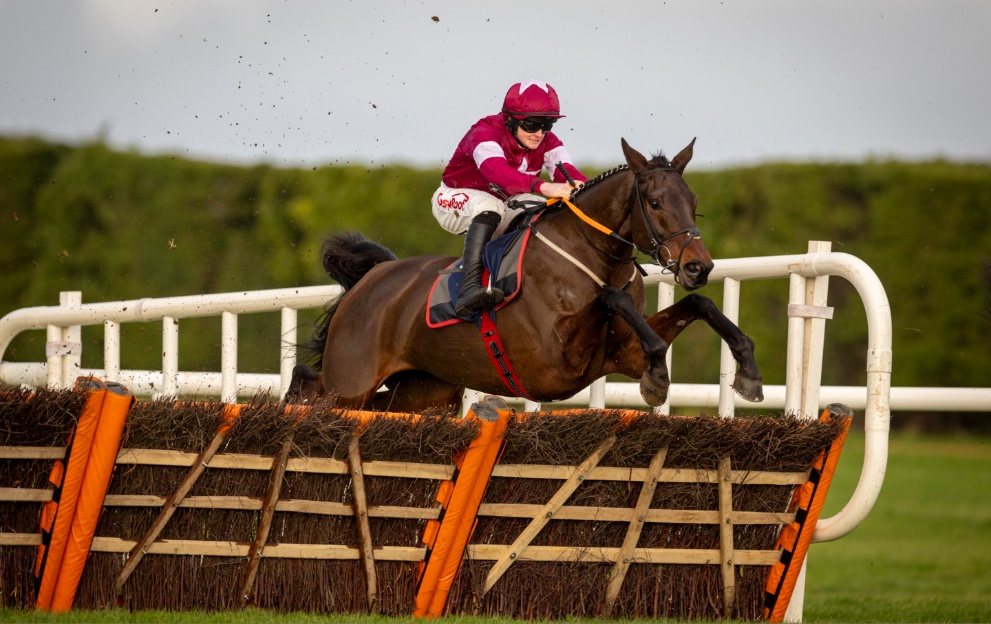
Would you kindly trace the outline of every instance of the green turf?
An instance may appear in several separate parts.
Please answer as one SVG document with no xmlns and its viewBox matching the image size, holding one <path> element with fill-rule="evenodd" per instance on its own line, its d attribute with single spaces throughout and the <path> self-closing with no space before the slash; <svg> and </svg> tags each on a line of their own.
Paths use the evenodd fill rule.
<svg viewBox="0 0 991 624">
<path fill-rule="evenodd" d="M 933 438 L 894 434 L 891 439 L 888 469 L 879 499 L 868 518 L 850 535 L 834 542 L 812 545 L 809 555 L 804 615 L 807 622 L 991 622 L 991 438 Z M 856 486 L 863 455 L 863 434 L 852 434 L 842 457 L 823 515 L 828 517 L 840 509 Z"/>
<path fill-rule="evenodd" d="M 850 535 L 835 542 L 814 544 L 810 551 L 804 613 L 805 622 L 991 622 L 991 474 L 991 438 L 925 438 L 897 434 L 892 436 L 888 470 L 879 500 L 867 520 Z M 256 610 L 207 614 L 154 612 L 130 613 L 124 611 L 80 612 L 54 615 L 0 609 L 0 622 L 131 622 L 138 623 L 183 622 L 229 623 L 349 622 L 353 624 L 395 624 L 413 621 L 409 618 L 381 618 L 357 616 L 282 615 Z M 863 434 L 851 433 L 824 509 L 824 517 L 832 515 L 843 506 L 856 484 L 862 462 Z M 488 618 L 454 617 L 442 620 L 448 624 L 494 624 L 503 620 Z"/>
</svg>

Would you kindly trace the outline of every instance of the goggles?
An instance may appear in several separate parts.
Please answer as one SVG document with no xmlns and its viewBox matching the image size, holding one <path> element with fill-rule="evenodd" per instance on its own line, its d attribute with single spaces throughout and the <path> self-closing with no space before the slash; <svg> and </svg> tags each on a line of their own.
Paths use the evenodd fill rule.
<svg viewBox="0 0 991 624">
<path fill-rule="evenodd" d="M 527 133 L 534 133 L 541 129 L 545 133 L 550 131 L 556 121 L 556 118 L 542 117 L 528 117 L 518 121 L 518 127 Z"/>
</svg>

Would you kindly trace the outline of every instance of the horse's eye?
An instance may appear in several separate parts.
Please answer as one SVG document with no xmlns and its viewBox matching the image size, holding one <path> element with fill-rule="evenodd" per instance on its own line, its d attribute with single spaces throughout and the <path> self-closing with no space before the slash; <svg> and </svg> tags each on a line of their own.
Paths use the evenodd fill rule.
<svg viewBox="0 0 991 624">
<path fill-rule="evenodd" d="M 658 200 L 654 199 L 649 199 L 648 202 L 652 208 L 657 209 L 661 208 L 660 207 L 660 203 Z"/>
</svg>

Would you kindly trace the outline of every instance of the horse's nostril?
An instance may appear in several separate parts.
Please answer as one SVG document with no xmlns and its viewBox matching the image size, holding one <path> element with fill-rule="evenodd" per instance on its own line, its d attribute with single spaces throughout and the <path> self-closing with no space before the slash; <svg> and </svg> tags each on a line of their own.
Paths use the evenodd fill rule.
<svg viewBox="0 0 991 624">
<path fill-rule="evenodd" d="M 702 269 L 700 263 L 696 262 L 689 262 L 683 267 L 683 271 L 687 274 L 693 277 L 697 276 L 701 273 Z"/>
</svg>

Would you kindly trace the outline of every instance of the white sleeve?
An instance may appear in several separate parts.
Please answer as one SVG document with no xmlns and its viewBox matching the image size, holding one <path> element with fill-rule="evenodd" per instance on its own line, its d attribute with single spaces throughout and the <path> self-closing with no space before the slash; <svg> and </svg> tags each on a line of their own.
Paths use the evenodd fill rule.
<svg viewBox="0 0 991 624">
<path fill-rule="evenodd" d="M 552 176 L 557 163 L 562 162 L 574 165 L 567 150 L 563 145 L 560 145 L 547 151 L 544 156 L 544 162 L 543 164 L 548 174 Z"/>
<path fill-rule="evenodd" d="M 486 141 L 478 144 L 473 151 L 472 156 L 477 168 L 481 168 L 482 163 L 489 158 L 497 157 L 507 161 L 505 153 L 500 145 L 494 141 Z"/>
</svg>

